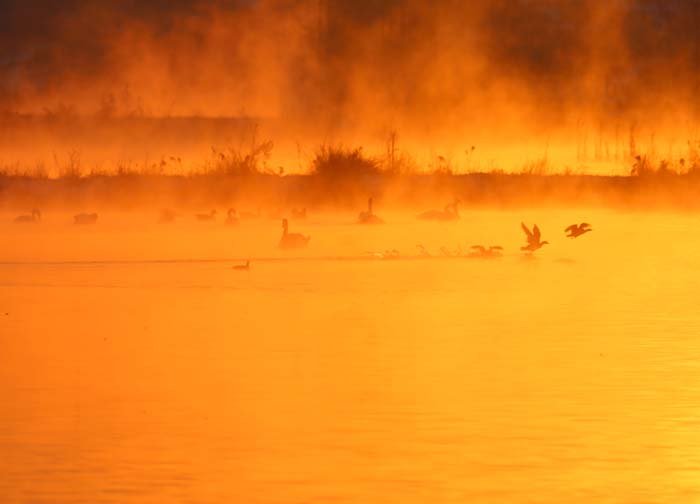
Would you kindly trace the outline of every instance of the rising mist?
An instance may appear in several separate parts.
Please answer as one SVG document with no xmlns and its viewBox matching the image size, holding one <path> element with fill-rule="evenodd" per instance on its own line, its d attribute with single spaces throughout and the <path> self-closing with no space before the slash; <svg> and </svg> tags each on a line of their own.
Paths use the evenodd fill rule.
<svg viewBox="0 0 700 504">
<path fill-rule="evenodd" d="M 0 40 L 0 109 L 4 110 L 1 160 L 7 165 L 15 162 L 55 164 L 54 158 L 79 150 L 86 165 L 148 164 L 166 157 L 186 159 L 189 169 L 203 165 L 212 147 L 221 148 L 240 140 L 237 131 L 204 121 L 223 118 L 252 119 L 260 126 L 259 135 L 276 143 L 271 163 L 292 172 L 307 172 L 318 145 L 329 142 L 364 146 L 373 153 L 382 152 L 390 135 L 397 132 L 403 149 L 422 170 L 434 168 L 438 156 L 460 171 L 516 170 L 545 156 L 559 173 L 567 168 L 589 173 L 627 173 L 634 154 L 641 153 L 671 160 L 684 156 L 687 143 L 697 141 L 699 47 L 694 31 L 700 16 L 692 0 L 618 0 L 604 3 L 591 0 L 424 2 L 408 0 L 359 1 L 311 0 L 132 2 L 71 0 L 56 8 L 52 2 L 36 0 L 28 2 L 5 1 Z M 153 122 L 141 128 L 117 122 L 121 119 L 146 118 Z M 157 120 L 164 118 L 180 118 L 178 129 Z"/>
</svg>

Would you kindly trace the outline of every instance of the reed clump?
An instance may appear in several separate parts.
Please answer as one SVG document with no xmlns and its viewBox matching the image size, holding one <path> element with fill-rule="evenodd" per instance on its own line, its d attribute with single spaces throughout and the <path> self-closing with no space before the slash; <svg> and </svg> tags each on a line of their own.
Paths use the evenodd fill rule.
<svg viewBox="0 0 700 504">
<path fill-rule="evenodd" d="M 335 145 L 323 144 L 318 148 L 314 157 L 311 163 L 311 173 L 324 178 L 337 179 L 343 179 L 355 177 L 361 177 L 378 175 L 381 171 L 379 161 L 375 158 L 367 156 L 363 151 L 362 147 L 358 147 L 352 148 L 341 145 Z"/>
</svg>

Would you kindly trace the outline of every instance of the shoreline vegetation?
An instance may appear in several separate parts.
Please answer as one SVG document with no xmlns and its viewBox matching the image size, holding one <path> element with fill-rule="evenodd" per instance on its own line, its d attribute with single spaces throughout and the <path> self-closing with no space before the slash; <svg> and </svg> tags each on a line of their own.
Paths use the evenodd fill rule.
<svg viewBox="0 0 700 504">
<path fill-rule="evenodd" d="M 546 153 L 539 159 L 524 163 L 519 172 L 505 172 L 497 169 L 460 171 L 451 160 L 438 155 L 428 167 L 422 167 L 398 146 L 398 134 L 394 130 L 388 134 L 385 151 L 379 156 L 368 155 L 359 147 L 348 147 L 341 144 L 321 144 L 303 168 L 304 173 L 286 173 L 283 167 L 272 168 L 269 162 L 275 145 L 272 140 L 261 139 L 259 124 L 255 119 L 223 119 L 210 121 L 202 119 L 107 118 L 102 123 L 117 131 L 124 122 L 172 129 L 166 135 L 175 140 L 182 134 L 182 126 L 200 125 L 206 137 L 212 124 L 236 139 L 223 149 L 212 147 L 210 154 L 196 169 L 186 169 L 178 156 L 163 156 L 156 162 L 118 163 L 111 169 L 87 165 L 78 149 L 52 157 L 50 174 L 44 162 L 37 162 L 33 168 L 0 162 L 0 208 L 10 210 L 40 207 L 81 207 L 90 206 L 123 209 L 146 207 L 198 207 L 204 205 L 282 208 L 344 209 L 361 207 L 369 195 L 389 206 L 406 206 L 459 199 L 464 207 L 598 206 L 615 208 L 700 210 L 700 142 L 688 141 L 682 156 L 659 158 L 654 149 L 642 154 L 632 126 L 624 149 L 616 142 L 612 159 L 609 146 L 601 139 L 595 149 L 596 161 L 604 153 L 618 165 L 628 167 L 626 175 L 596 175 L 556 169 Z M 31 125 L 44 127 L 47 123 L 64 136 L 71 136 L 79 126 L 81 141 L 86 142 L 85 129 L 93 122 L 66 113 L 50 114 L 45 117 L 6 115 L 0 118 L 0 128 L 5 144 L 12 141 L 13 135 Z M 577 147 L 577 155 L 587 152 L 585 143 Z M 464 151 L 468 159 L 476 147 L 472 146 Z"/>
<path fill-rule="evenodd" d="M 558 174 L 550 175 L 487 173 L 455 174 L 400 174 L 378 173 L 340 178 L 334 178 L 316 173 L 305 175 L 252 174 L 197 174 L 185 175 L 139 174 L 90 175 L 76 177 L 47 178 L 9 175 L 0 175 L 0 207 L 7 210 L 41 207 L 81 207 L 92 206 L 127 210 L 133 208 L 161 206 L 167 207 L 240 206 L 275 208 L 307 207 L 317 209 L 340 209 L 361 207 L 369 193 L 386 205 L 403 206 L 459 199 L 465 208 L 493 207 L 499 208 L 559 206 L 584 206 L 638 209 L 672 209 L 700 211 L 700 175 L 674 175 L 611 176 Z"/>
</svg>

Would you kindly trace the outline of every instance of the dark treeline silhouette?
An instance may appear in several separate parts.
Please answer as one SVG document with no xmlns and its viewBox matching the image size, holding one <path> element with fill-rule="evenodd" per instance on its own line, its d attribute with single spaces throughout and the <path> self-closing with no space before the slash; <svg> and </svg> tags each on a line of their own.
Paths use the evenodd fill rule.
<svg viewBox="0 0 700 504">
<path fill-rule="evenodd" d="M 429 115 L 431 130 L 479 119 L 479 127 L 501 125 L 509 111 L 525 102 L 530 112 L 540 120 L 560 121 L 565 112 L 584 110 L 609 119 L 631 114 L 649 118 L 651 107 L 661 114 L 670 99 L 682 102 L 685 112 L 696 115 L 700 101 L 696 92 L 700 67 L 696 29 L 700 22 L 697 0 L 472 0 L 438 0 L 426 3 L 422 0 L 190 0 L 142 2 L 67 0 L 58 7 L 51 0 L 2 0 L 0 23 L 0 110 L 55 110 L 59 103 L 93 113 L 127 115 L 132 114 L 233 116 L 244 110 L 253 115 L 277 113 L 295 124 L 314 125 L 326 131 L 350 125 L 376 125 L 378 118 L 421 125 Z M 133 58 L 135 48 L 149 58 Z M 361 83 L 373 82 L 370 90 Z"/>
</svg>

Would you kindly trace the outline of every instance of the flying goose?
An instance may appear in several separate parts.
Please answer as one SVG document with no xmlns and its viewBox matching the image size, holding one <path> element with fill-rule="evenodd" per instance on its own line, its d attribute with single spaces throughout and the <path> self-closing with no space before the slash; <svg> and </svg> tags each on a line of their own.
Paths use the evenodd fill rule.
<svg viewBox="0 0 700 504">
<path fill-rule="evenodd" d="M 537 250 L 546 244 L 549 244 L 549 242 L 541 240 L 541 234 L 540 230 L 536 224 L 533 227 L 532 231 L 529 230 L 527 226 L 523 223 L 520 224 L 527 237 L 528 246 L 521 247 L 521 251 L 526 251 L 531 253 Z"/>
<path fill-rule="evenodd" d="M 565 229 L 566 236 L 570 238 L 576 238 L 588 232 L 592 231 L 591 225 L 587 223 L 582 223 L 577 225 L 575 224 L 571 225 Z"/>
</svg>

